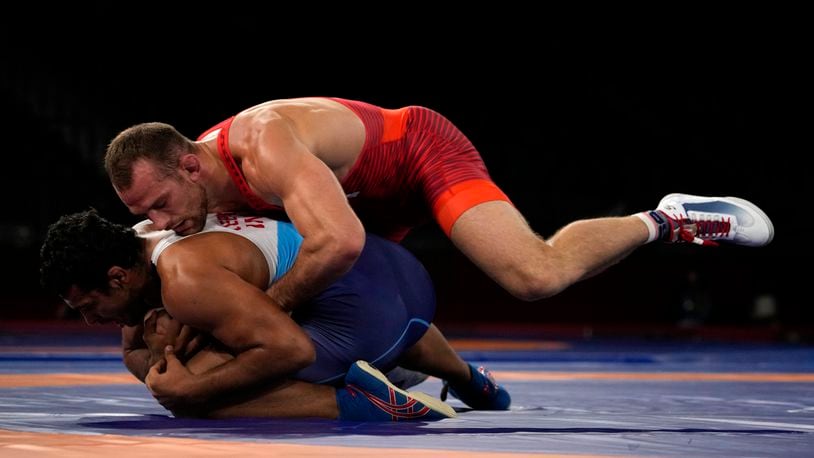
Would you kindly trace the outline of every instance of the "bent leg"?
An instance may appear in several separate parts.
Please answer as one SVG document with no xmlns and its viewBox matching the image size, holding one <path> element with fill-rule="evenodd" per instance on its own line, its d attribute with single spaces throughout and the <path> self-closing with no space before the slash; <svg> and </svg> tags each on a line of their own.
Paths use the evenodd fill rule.
<svg viewBox="0 0 814 458">
<path fill-rule="evenodd" d="M 482 270 L 513 295 L 524 300 L 535 300 L 554 295 L 576 282 L 594 275 L 619 261 L 648 240 L 648 227 L 636 216 L 602 218 L 577 221 L 565 226 L 547 241 L 534 232 L 516 208 L 506 201 L 491 201 L 478 204 L 463 213 L 452 226 L 450 237 L 453 243 Z"/>
<path fill-rule="evenodd" d="M 285 417 L 290 418 L 317 417 L 331 419 L 338 419 L 339 413 L 336 398 L 336 387 L 315 384 L 293 380 L 286 380 L 267 387 L 243 394 L 239 394 L 226 397 L 212 404 L 204 416 L 208 418 L 270 417 Z"/>
<path fill-rule="evenodd" d="M 173 414 L 178 417 L 232 418 L 243 417 L 318 417 L 332 419 L 338 418 L 339 412 L 336 400 L 336 388 L 292 380 L 283 380 L 264 387 L 220 397 L 204 406 L 200 406 L 193 412 L 174 411 Z M 199 352 L 187 362 L 187 368 L 194 374 L 202 373 L 233 359 L 232 355 L 211 344 Z"/>
<path fill-rule="evenodd" d="M 223 397 L 207 405 L 205 410 L 189 415 L 179 412 L 175 416 L 192 416 L 212 418 L 263 417 L 317 417 L 355 421 L 438 420 L 455 416 L 454 411 L 439 400 L 424 394 L 401 391 L 387 381 L 385 377 L 366 363 L 359 361 L 352 366 L 346 379 L 347 387 L 339 389 L 329 386 L 293 380 L 284 380 L 254 391 L 238 393 Z M 209 352 L 194 364 L 196 370 L 205 369 L 213 363 L 221 364 L 231 357 Z M 367 372 L 352 368 L 368 367 Z"/>
<path fill-rule="evenodd" d="M 444 380 L 444 387 L 441 394 L 441 399 L 445 401 L 447 391 L 470 407 L 477 410 L 507 410 L 511 403 L 511 396 L 505 388 L 498 385 L 488 370 L 482 366 L 476 367 L 463 361 L 460 357 L 452 348 L 436 326 L 432 325 L 421 339 L 412 347 L 405 352 L 400 363 L 405 367 L 432 375 Z"/>
<path fill-rule="evenodd" d="M 437 327 L 433 323 L 418 342 L 404 352 L 399 362 L 399 366 L 412 370 L 417 371 L 445 380 L 458 383 L 467 383 L 471 377 L 469 366 L 455 351 Z"/>
</svg>

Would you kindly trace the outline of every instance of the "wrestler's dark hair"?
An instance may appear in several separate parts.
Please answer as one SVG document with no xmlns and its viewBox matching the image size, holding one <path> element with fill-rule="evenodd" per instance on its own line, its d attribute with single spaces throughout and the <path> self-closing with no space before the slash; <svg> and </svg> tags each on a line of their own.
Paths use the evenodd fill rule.
<svg viewBox="0 0 814 458">
<path fill-rule="evenodd" d="M 108 282 L 107 273 L 110 267 L 115 266 L 130 268 L 143 261 L 143 246 L 132 228 L 112 222 L 101 217 L 94 208 L 86 211 L 63 216 L 56 222 L 50 225 L 40 252 L 40 278 L 43 288 L 50 293 L 65 295 L 73 284 L 85 292 L 97 290 L 108 292 Z"/>
<path fill-rule="evenodd" d="M 128 190 L 132 184 L 134 163 L 140 159 L 147 159 L 156 165 L 159 172 L 163 174 L 162 178 L 176 174 L 180 156 L 184 153 L 194 149 L 194 143 L 176 130 L 173 126 L 163 123 L 153 122 L 134 125 L 117 134 L 108 146 L 105 155 L 105 168 L 114 187 L 120 190 Z"/>
</svg>

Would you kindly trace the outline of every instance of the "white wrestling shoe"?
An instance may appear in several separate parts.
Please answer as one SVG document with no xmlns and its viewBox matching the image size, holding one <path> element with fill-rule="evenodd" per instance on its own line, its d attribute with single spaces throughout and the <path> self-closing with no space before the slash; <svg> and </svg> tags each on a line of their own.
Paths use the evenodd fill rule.
<svg viewBox="0 0 814 458">
<path fill-rule="evenodd" d="M 766 245 L 772 241 L 774 234 L 773 224 L 767 215 L 758 206 L 744 199 L 733 197 L 707 197 L 676 193 L 665 196 L 656 209 L 668 217 L 669 228 L 662 226 L 671 232 L 669 239 L 664 236 L 664 241 L 679 242 L 690 242 L 702 245 L 718 245 L 715 241 L 719 241 L 748 246 L 757 247 Z"/>
</svg>

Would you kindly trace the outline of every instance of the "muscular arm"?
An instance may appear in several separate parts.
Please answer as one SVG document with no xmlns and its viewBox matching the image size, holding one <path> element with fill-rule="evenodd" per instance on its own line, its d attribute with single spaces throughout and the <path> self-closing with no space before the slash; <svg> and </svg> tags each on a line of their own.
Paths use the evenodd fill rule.
<svg viewBox="0 0 814 458">
<path fill-rule="evenodd" d="M 175 252 L 184 263 L 176 263 L 168 268 L 169 272 L 162 272 L 162 295 L 166 310 L 179 321 L 211 334 L 236 356 L 232 360 L 192 377 L 183 388 L 189 402 L 200 403 L 220 394 L 253 387 L 300 370 L 313 362 L 315 355 L 313 344 L 304 331 L 261 290 L 221 264 L 198 260 L 193 252 Z"/>
<path fill-rule="evenodd" d="M 333 172 L 300 141 L 284 119 L 271 119 L 257 135 L 256 156 L 252 165 L 244 164 L 247 180 L 267 201 L 273 196 L 279 196 L 282 200 L 287 214 L 304 239 L 296 261 L 291 269 L 268 290 L 268 294 L 283 308 L 288 311 L 320 292 L 349 270 L 361 252 L 365 238 L 362 224 L 351 208 L 343 191 Z"/>
</svg>

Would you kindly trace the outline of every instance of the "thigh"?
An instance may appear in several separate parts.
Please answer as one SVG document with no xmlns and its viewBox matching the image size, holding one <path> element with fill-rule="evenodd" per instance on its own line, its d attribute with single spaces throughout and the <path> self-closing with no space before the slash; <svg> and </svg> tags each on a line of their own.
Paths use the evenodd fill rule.
<svg viewBox="0 0 814 458">
<path fill-rule="evenodd" d="M 504 287 L 511 291 L 522 290 L 525 282 L 529 277 L 529 272 L 543 272 L 553 270 L 552 250 L 539 235 L 531 229 L 525 219 L 513 205 L 503 201 L 494 201 L 481 203 L 464 212 L 452 226 L 450 238 L 457 248 L 484 272 Z"/>
</svg>

